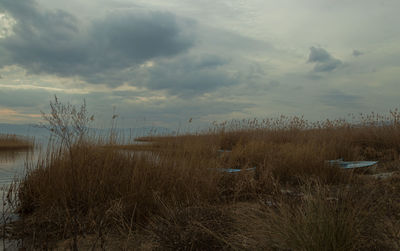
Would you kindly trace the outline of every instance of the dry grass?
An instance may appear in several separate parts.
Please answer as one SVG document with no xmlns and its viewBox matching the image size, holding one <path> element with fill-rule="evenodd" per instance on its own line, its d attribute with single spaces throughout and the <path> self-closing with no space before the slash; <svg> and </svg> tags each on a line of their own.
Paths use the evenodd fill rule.
<svg viewBox="0 0 400 251">
<path fill-rule="evenodd" d="M 354 191 L 354 188 L 344 188 L 337 191 L 332 191 L 332 187 L 326 186 L 316 182 L 302 186 L 299 194 L 295 195 L 298 199 L 288 198 L 284 196 L 275 199 L 273 205 L 267 206 L 263 205 L 256 208 L 249 207 L 236 215 L 239 229 L 244 229 L 243 233 L 249 249 L 297 250 L 390 250 L 391 246 L 381 241 L 385 236 L 377 226 L 382 217 L 380 204 L 376 204 L 373 198 L 364 191 Z"/>
<path fill-rule="evenodd" d="M 311 123 L 301 118 L 282 117 L 274 120 L 255 121 L 234 121 L 214 126 L 212 130 L 194 135 L 143 138 L 149 145 L 119 145 L 113 142 L 90 138 L 82 134 L 70 135 L 63 134 L 71 125 L 59 130 L 62 139 L 73 139 L 55 147 L 37 163 L 32 163 L 23 179 L 19 182 L 17 208 L 22 220 L 14 224 L 15 236 L 29 240 L 31 247 L 42 248 L 69 247 L 73 249 L 88 247 L 105 249 L 192 250 L 222 249 L 231 250 L 395 250 L 399 248 L 400 224 L 400 201 L 398 197 L 400 190 L 399 166 L 400 127 L 398 121 L 399 115 L 395 110 L 388 118 L 375 115 L 361 116 L 361 122 L 356 125 L 340 120 Z M 327 166 L 325 160 L 338 158 L 349 160 L 379 160 L 380 164 L 374 173 L 391 171 L 393 176 L 377 181 L 370 173 L 358 172 Z M 244 171 L 234 174 L 220 172 L 224 168 L 249 168 L 256 167 L 255 171 Z M 52 126 L 63 127 L 62 119 Z M 220 152 L 221 148 L 230 152 Z"/>
</svg>

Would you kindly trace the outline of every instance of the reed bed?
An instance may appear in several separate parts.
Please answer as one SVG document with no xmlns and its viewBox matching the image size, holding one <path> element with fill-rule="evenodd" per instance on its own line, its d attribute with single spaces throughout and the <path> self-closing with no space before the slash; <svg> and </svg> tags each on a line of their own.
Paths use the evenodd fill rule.
<svg viewBox="0 0 400 251">
<path fill-rule="evenodd" d="M 140 139 L 146 145 L 122 144 L 107 139 L 119 137 L 89 137 L 81 123 L 90 121 L 84 106 L 79 109 L 61 104 L 56 100 L 52 107 L 52 117 L 47 117 L 50 129 L 62 139 L 38 162 L 28 164 L 26 175 L 17 185 L 14 205 L 21 219 L 11 225 L 11 236 L 25 240 L 25 245 L 32 248 L 110 249 L 187 250 L 398 250 L 400 233 L 400 175 L 399 156 L 400 136 L 399 115 L 396 110 L 386 117 L 373 114 L 360 116 L 357 123 L 340 120 L 311 123 L 300 117 L 283 117 L 261 121 L 253 120 L 233 121 L 214 125 L 210 130 L 195 134 L 161 137 L 154 136 Z M 326 160 L 340 158 L 351 160 L 380 160 L 376 170 L 345 170 L 327 165 Z M 235 173 L 223 172 L 228 168 L 250 169 Z M 378 179 L 374 174 L 391 173 L 386 178 Z M 70 124 L 65 121 L 80 122 Z"/>
</svg>

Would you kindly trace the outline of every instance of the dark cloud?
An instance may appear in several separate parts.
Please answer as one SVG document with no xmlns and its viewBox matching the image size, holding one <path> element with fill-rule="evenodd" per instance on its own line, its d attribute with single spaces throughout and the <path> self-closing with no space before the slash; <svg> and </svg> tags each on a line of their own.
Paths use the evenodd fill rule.
<svg viewBox="0 0 400 251">
<path fill-rule="evenodd" d="M 249 83 L 263 80 L 265 73 L 260 66 L 250 69 L 246 73 L 244 58 L 239 62 L 232 62 L 231 57 L 237 57 L 238 53 L 249 47 L 260 50 L 268 45 L 226 32 L 219 33 L 211 28 L 213 37 L 196 38 L 194 28 L 205 29 L 191 20 L 182 19 L 168 12 L 142 12 L 123 11 L 113 12 L 104 19 L 99 18 L 87 26 L 83 26 L 79 19 L 67 12 L 45 10 L 33 0 L 2 0 L 0 6 L 18 21 L 13 28 L 13 35 L 0 39 L 0 52 L 6 52 L 0 59 L 0 66 L 17 65 L 26 69 L 29 74 L 51 74 L 63 77 L 76 77 L 89 83 L 116 86 L 126 83 L 150 90 L 165 90 L 169 95 L 190 98 L 214 91 L 221 87 L 228 87 L 243 83 Z M 227 53 L 221 53 L 228 47 L 234 50 Z M 194 48 L 195 42 L 203 49 Z M 209 34 L 203 30 L 203 34 Z"/>
<path fill-rule="evenodd" d="M 229 72 L 229 60 L 225 58 L 212 55 L 205 55 L 199 56 L 189 55 L 172 60 L 168 60 L 159 63 L 154 66 L 141 71 L 141 73 L 136 75 L 137 78 L 143 86 L 153 90 L 166 90 L 169 94 L 184 97 L 190 97 L 204 94 L 224 86 L 232 86 L 238 84 L 240 81 L 240 77 Z"/>
<path fill-rule="evenodd" d="M 119 71 L 139 65 L 151 59 L 174 56 L 188 50 L 193 44 L 193 38 L 184 34 L 184 29 L 177 18 L 173 14 L 162 12 L 136 13 L 113 13 L 105 19 L 94 21 L 90 27 L 81 28 L 79 20 L 69 13 L 60 10 L 56 11 L 44 11 L 32 0 L 2 0 L 0 7 L 11 14 L 17 23 L 13 28 L 13 35 L 0 40 L 0 50 L 5 52 L 0 61 L 0 66 L 16 64 L 24 68 L 30 73 L 38 74 L 42 73 L 53 74 L 60 76 L 77 76 L 91 83 L 104 83 L 112 85 L 119 85 L 125 80 L 117 77 Z"/>
<path fill-rule="evenodd" d="M 363 55 L 364 53 L 358 50 L 353 50 L 352 56 L 353 55 L 355 57 L 357 57 Z"/>
<path fill-rule="evenodd" d="M 33 10 L 37 10 L 38 6 L 34 0 L 21 0 L 17 1 L 11 0 L 2 0 L 0 3 L 0 10 L 9 12 L 9 13 L 15 17 L 23 17 L 25 18 L 19 21 L 24 22 L 24 20 L 36 20 L 38 12 Z"/>
<path fill-rule="evenodd" d="M 311 47 L 310 49 L 310 53 L 308 61 L 310 63 L 315 63 L 315 65 L 313 71 L 316 72 L 330 72 L 342 65 L 342 61 L 339 60 L 331 56 L 325 49 L 321 48 Z"/>
<path fill-rule="evenodd" d="M 95 51 L 100 53 L 95 61 L 104 64 L 105 68 L 120 68 L 144 62 L 157 57 L 167 56 L 174 56 L 186 50 L 191 46 L 193 41 L 189 38 L 182 35 L 181 31 L 176 19 L 172 14 L 157 12 L 152 13 L 131 15 L 132 14 L 112 15 L 107 19 L 94 24 L 91 31 L 90 36 L 96 43 L 97 47 Z"/>
</svg>

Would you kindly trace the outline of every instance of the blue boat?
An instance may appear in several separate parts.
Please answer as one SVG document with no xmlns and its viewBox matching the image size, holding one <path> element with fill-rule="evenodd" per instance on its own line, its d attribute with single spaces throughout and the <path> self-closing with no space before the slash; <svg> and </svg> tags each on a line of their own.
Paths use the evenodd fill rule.
<svg viewBox="0 0 400 251">
<path fill-rule="evenodd" d="M 235 173 L 243 171 L 251 171 L 257 169 L 254 167 L 252 168 L 242 169 L 226 168 L 218 168 L 217 170 L 221 172 L 234 173 Z"/>
<path fill-rule="evenodd" d="M 377 164 L 379 162 L 377 161 L 343 161 L 343 159 L 338 159 L 336 160 L 329 160 L 327 161 L 329 165 L 334 166 L 336 166 L 347 169 L 352 169 L 356 168 L 369 167 Z"/>
</svg>

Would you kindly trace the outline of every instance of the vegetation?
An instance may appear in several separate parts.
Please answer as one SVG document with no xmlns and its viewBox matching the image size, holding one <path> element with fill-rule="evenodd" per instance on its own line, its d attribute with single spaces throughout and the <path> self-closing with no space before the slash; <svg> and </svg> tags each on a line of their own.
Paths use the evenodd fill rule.
<svg viewBox="0 0 400 251">
<path fill-rule="evenodd" d="M 7 233 L 13 238 L 24 239 L 26 247 L 35 248 L 108 249 L 187 250 L 400 250 L 400 169 L 399 164 L 400 142 L 400 115 L 396 109 L 386 117 L 373 114 L 359 117 L 359 121 L 350 123 L 344 120 L 326 121 L 313 123 L 297 117 L 283 117 L 260 121 L 255 120 L 233 121 L 216 125 L 208 131 L 192 135 L 141 138 L 148 144 L 118 145 L 113 135 L 105 139 L 89 135 L 85 127 L 94 119 L 87 113 L 85 103 L 80 109 L 62 104 L 56 99 L 51 106 L 51 114 L 46 117 L 51 131 L 56 132 L 60 139 L 39 162 L 28 165 L 25 177 L 12 188 L 9 204 L 14 206 L 21 219 L 11 224 Z M 377 169 L 345 170 L 327 165 L 326 160 L 339 158 L 350 160 L 380 160 Z M 222 171 L 229 168 L 253 169 L 231 174 Z"/>
<path fill-rule="evenodd" d="M 25 150 L 29 149 L 33 147 L 33 143 L 31 140 L 16 136 L 17 135 L 1 134 L 0 135 L 0 151 L 12 151 Z"/>
</svg>

